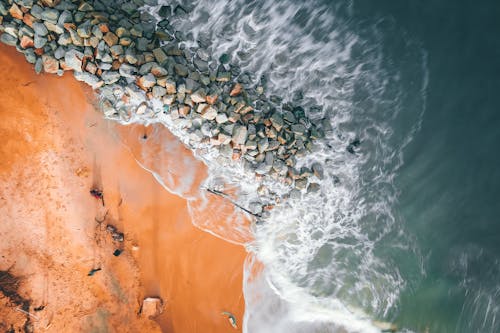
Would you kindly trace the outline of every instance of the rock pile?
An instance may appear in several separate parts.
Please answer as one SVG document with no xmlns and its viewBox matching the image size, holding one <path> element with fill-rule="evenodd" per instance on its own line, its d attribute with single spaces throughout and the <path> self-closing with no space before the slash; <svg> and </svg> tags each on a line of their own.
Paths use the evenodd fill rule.
<svg viewBox="0 0 500 333">
<path fill-rule="evenodd" d="M 136 116 L 156 118 L 165 115 L 186 132 L 188 145 L 195 147 L 204 144 L 217 148 L 222 158 L 241 161 L 259 177 L 264 175 L 273 177 L 300 190 L 316 191 L 319 185 L 313 182 L 323 177 L 321 165 L 297 168 L 295 159 L 311 150 L 314 140 L 322 138 L 329 124 L 322 120 L 311 121 L 302 107 L 282 102 L 278 96 L 265 97 L 263 85 L 253 86 L 241 75 L 239 67 L 230 65 L 226 55 L 217 60 L 212 59 L 207 51 L 201 48 L 188 50 L 180 42 L 181 33 L 174 31 L 167 18 L 157 23 L 152 15 L 137 9 L 144 4 L 154 5 L 153 0 L 114 1 L 112 5 L 102 0 L 88 1 L 54 0 L 0 0 L 0 40 L 7 45 L 15 46 L 34 67 L 37 73 L 43 72 L 61 75 L 66 71 L 73 71 L 75 78 L 99 90 L 102 97 L 102 110 L 107 117 L 127 121 Z M 166 18 L 171 15 L 187 15 L 183 7 L 162 6 L 159 14 Z M 153 100 L 161 105 L 160 112 L 154 106 Z"/>
</svg>

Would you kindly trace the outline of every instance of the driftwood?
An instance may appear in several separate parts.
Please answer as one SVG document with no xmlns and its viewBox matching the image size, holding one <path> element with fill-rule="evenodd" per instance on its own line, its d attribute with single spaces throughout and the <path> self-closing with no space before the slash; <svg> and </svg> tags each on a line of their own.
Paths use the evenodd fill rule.
<svg viewBox="0 0 500 333">
<path fill-rule="evenodd" d="M 217 195 L 227 200 L 236 207 L 253 216 L 260 218 L 261 216 L 260 214 L 256 214 L 245 208 L 240 205 L 233 200 L 232 200 L 230 196 L 221 191 L 220 191 L 213 189 L 207 188 L 206 190 L 210 193 Z"/>
</svg>

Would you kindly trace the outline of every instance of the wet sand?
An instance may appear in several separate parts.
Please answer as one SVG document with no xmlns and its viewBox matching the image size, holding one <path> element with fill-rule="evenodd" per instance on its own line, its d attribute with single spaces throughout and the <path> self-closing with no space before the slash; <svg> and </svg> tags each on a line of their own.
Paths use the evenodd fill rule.
<svg viewBox="0 0 500 333">
<path fill-rule="evenodd" d="M 74 80 L 72 76 L 35 75 L 32 68 L 14 49 L 0 45 L 0 157 L 0 270 L 8 270 L 22 279 L 19 294 L 30 301 L 30 316 L 18 316 L 21 312 L 0 302 L 0 317 L 11 316 L 20 325 L 28 317 L 36 331 L 59 332 L 154 332 L 158 331 L 169 332 L 240 332 L 244 306 L 242 291 L 242 269 L 246 254 L 243 247 L 229 243 L 193 227 L 185 200 L 165 190 L 150 173 L 139 166 L 134 157 L 143 156 L 142 146 L 148 144 L 148 153 L 154 152 L 154 142 L 147 144 L 148 132 L 167 139 L 175 146 L 170 155 L 158 157 L 167 160 L 181 160 L 191 166 L 191 186 L 196 186 L 205 172 L 204 166 L 193 158 L 190 152 L 178 144 L 166 130 L 160 127 L 122 126 L 103 120 L 92 104 L 92 92 Z M 164 311 L 154 322 L 139 315 L 142 298 L 156 295 L 164 300 Z M 124 242 L 114 241 L 105 226 L 111 225 L 124 234 Z M 221 311 L 229 311 L 237 317 L 239 329 L 233 329 Z M 89 190 L 94 187 L 104 191 L 104 204 L 89 195 Z M 86 276 L 92 267 L 103 269 L 92 276 Z M 117 249 L 124 251 L 117 258 L 112 254 Z M 33 308 L 44 306 L 39 312 Z M 183 178 L 172 181 L 182 183 Z"/>
</svg>

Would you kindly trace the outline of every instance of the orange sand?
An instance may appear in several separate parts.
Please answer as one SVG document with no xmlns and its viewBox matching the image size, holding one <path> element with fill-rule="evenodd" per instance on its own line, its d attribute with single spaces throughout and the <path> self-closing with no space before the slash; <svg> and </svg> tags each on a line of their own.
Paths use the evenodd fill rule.
<svg viewBox="0 0 500 333">
<path fill-rule="evenodd" d="M 11 273 L 23 277 L 19 295 L 31 301 L 31 322 L 36 332 L 157 332 L 159 323 L 163 332 L 237 332 L 220 312 L 229 311 L 235 315 L 240 327 L 244 309 L 242 290 L 242 267 L 246 254 L 243 247 L 231 244 L 193 227 L 188 214 L 186 201 L 162 188 L 150 174 L 137 165 L 132 152 L 121 143 L 126 141 L 135 154 L 140 152 L 141 134 L 154 130 L 165 136 L 171 136 L 164 128 L 144 128 L 140 126 L 119 126 L 103 120 L 91 105 L 92 93 L 68 75 L 62 77 L 34 74 L 33 68 L 14 49 L 1 45 L 0 50 L 0 218 L 0 271 L 12 266 Z M 142 298 L 159 295 L 164 301 L 164 312 L 155 322 L 139 315 Z M 204 173 L 205 168 L 182 147 L 175 151 L 176 156 L 162 156 L 162 158 L 191 158 L 200 178 Z M 0 299 L 0 318 L 18 318 L 19 311 L 5 305 L 5 298 Z M 124 243 L 113 241 L 106 229 L 109 223 L 125 234 Z M 88 194 L 93 185 L 104 191 L 105 206 Z M 87 276 L 90 268 L 103 268 L 93 276 Z M 125 250 L 118 258 L 111 255 L 116 248 Z M 46 306 L 40 311 L 33 310 L 40 305 Z"/>
</svg>

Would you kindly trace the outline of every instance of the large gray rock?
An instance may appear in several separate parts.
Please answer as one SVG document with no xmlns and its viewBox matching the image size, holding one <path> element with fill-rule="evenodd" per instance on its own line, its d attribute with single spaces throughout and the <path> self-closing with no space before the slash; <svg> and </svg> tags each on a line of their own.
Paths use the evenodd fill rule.
<svg viewBox="0 0 500 333">
<path fill-rule="evenodd" d="M 94 89 L 96 89 L 102 86 L 102 81 L 96 76 L 92 74 L 85 72 L 74 72 L 74 77 L 79 81 L 85 82 L 85 83 L 89 85 Z"/>
<path fill-rule="evenodd" d="M 69 33 L 66 32 L 62 34 L 59 37 L 58 41 L 57 41 L 59 45 L 66 46 L 72 43 L 72 41 L 71 37 Z"/>
<path fill-rule="evenodd" d="M 34 30 L 36 35 L 42 36 L 42 37 L 47 35 L 48 34 L 48 30 L 46 26 L 42 23 L 38 22 L 34 22 L 33 25 L 33 30 Z"/>
<path fill-rule="evenodd" d="M 155 58 L 158 63 L 162 65 L 168 60 L 167 56 L 164 51 L 160 48 L 157 48 L 152 51 Z"/>
<path fill-rule="evenodd" d="M 59 11 L 55 9 L 51 8 L 45 8 L 41 14 L 41 16 L 42 20 L 51 22 L 52 23 L 56 24 L 58 20 L 59 16 Z"/>
<path fill-rule="evenodd" d="M 174 67 L 176 74 L 182 77 L 187 77 L 188 75 L 188 68 L 186 66 L 179 64 L 175 64 Z"/>
<path fill-rule="evenodd" d="M 239 144 L 241 145 L 245 143 L 247 138 L 247 127 L 243 125 L 236 125 L 233 130 L 232 136 L 232 140 L 235 144 Z"/>
<path fill-rule="evenodd" d="M 152 89 L 152 91 L 153 97 L 158 98 L 159 98 L 165 95 L 166 93 L 166 89 L 162 87 L 155 85 Z"/>
<path fill-rule="evenodd" d="M 34 41 L 34 47 L 37 48 L 43 48 L 46 44 L 48 40 L 46 40 L 48 39 L 37 34 L 35 34 Z"/>
<path fill-rule="evenodd" d="M 9 34 L 5 33 L 3 33 L 0 38 L 0 41 L 5 44 L 11 46 L 16 46 L 18 39 Z"/>
<path fill-rule="evenodd" d="M 69 49 L 64 56 L 64 59 L 66 66 L 72 69 L 77 72 L 83 71 L 82 70 L 82 62 L 84 55 L 83 53 L 73 49 Z"/>
<path fill-rule="evenodd" d="M 101 77 L 105 84 L 112 84 L 117 82 L 120 78 L 121 77 L 119 73 L 115 71 L 106 71 L 102 73 Z"/>
<path fill-rule="evenodd" d="M 124 63 L 120 66 L 119 71 L 119 72 L 122 77 L 131 78 L 135 78 L 136 68 L 136 67 L 130 65 L 125 63 Z"/>
<path fill-rule="evenodd" d="M 30 14 L 34 17 L 38 19 L 42 19 L 43 8 L 37 4 L 36 4 L 34 5 L 33 5 L 30 11 Z"/>
<path fill-rule="evenodd" d="M 91 36 L 91 26 L 90 21 L 87 20 L 82 24 L 77 27 L 77 32 L 80 37 L 85 38 L 90 38 Z"/>
<path fill-rule="evenodd" d="M 202 118 L 209 120 L 214 120 L 217 116 L 217 110 L 213 107 L 211 106 L 207 108 L 202 112 Z"/>
<path fill-rule="evenodd" d="M 280 131 L 282 128 L 284 124 L 282 116 L 278 113 L 276 112 L 271 116 L 270 120 L 274 128 L 278 131 Z"/>
<path fill-rule="evenodd" d="M 59 26 L 63 26 L 65 24 L 63 23 L 68 23 L 73 22 L 73 17 L 70 11 L 66 10 L 64 10 L 60 15 L 58 19 L 57 23 Z"/>
</svg>

